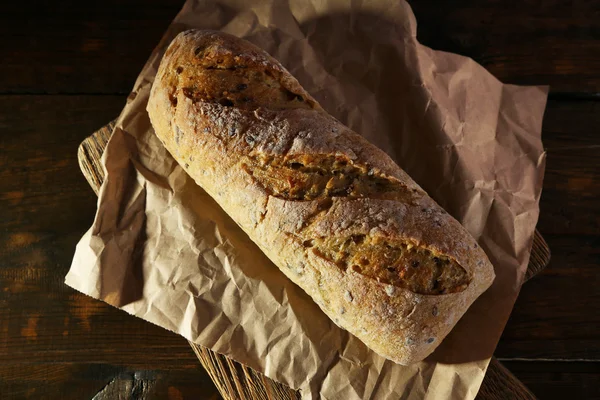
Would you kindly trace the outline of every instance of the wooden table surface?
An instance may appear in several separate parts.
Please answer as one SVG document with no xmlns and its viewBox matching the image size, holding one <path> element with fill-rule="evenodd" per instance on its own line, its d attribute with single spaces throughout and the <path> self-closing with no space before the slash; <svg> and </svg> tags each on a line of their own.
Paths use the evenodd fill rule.
<svg viewBox="0 0 600 400">
<path fill-rule="evenodd" d="M 63 284 L 77 242 L 93 219 L 97 199 L 77 168 L 76 147 L 89 134 L 118 115 L 142 65 L 183 2 L 171 0 L 98 1 L 19 1 L 3 2 L 0 17 L 0 398 L 99 399 L 117 385 L 136 399 L 152 385 L 155 398 L 217 400 L 219 395 L 184 339 L 78 293 Z M 585 399 L 600 398 L 600 194 L 600 0 L 545 1 L 489 0 L 437 1 L 411 1 L 419 24 L 418 33 L 421 42 L 434 48 L 471 56 L 506 83 L 552 85 L 544 121 L 543 138 L 548 156 L 538 227 L 553 251 L 551 265 L 523 288 L 495 355 L 541 399 Z"/>
</svg>

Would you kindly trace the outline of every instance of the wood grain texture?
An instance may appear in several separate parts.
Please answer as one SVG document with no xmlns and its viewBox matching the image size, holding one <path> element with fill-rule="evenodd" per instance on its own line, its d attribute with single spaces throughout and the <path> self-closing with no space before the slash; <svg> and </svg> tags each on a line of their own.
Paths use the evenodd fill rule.
<svg viewBox="0 0 600 400">
<path fill-rule="evenodd" d="M 597 1 L 580 0 L 539 2 L 534 0 L 480 1 L 475 0 L 457 1 L 414 0 L 410 2 L 418 22 L 417 35 L 421 43 L 433 48 L 469 56 L 485 67 L 503 82 L 517 84 L 551 85 L 554 92 L 580 92 L 595 93 L 600 92 L 600 43 L 597 39 L 600 32 L 600 7 Z"/>
<path fill-rule="evenodd" d="M 26 3 L 16 2 L 3 2 L 0 18 L 0 45 L 3 61 L 0 65 L 0 93 L 87 93 L 122 94 L 130 91 L 139 72 L 171 21 L 183 5 L 184 0 L 110 0 L 85 2 L 72 0 L 49 2 L 41 0 L 31 0 Z"/>
<path fill-rule="evenodd" d="M 33 0 L 28 2 L 5 2 L 0 17 L 0 46 L 3 50 L 3 61 L 0 65 L 0 93 L 129 93 L 137 75 L 164 31 L 183 4 L 183 0 L 111 0 L 86 2 L 71 0 L 56 2 Z M 600 76 L 596 73 L 600 68 L 600 13 L 597 1 L 581 0 L 540 2 L 532 0 L 445 1 L 417 0 L 410 2 L 417 17 L 419 40 L 428 46 L 469 56 L 482 64 L 503 81 L 524 84 L 551 84 L 555 91 L 578 92 L 600 92 Z M 232 16 L 232 10 L 225 5 L 216 10 L 224 23 Z"/>
<path fill-rule="evenodd" d="M 527 382 L 528 387 L 541 399 L 578 399 L 585 400 L 600 399 L 600 383 L 598 378 L 600 375 L 600 364 L 595 362 L 570 362 L 567 368 L 563 363 L 543 361 L 522 361 L 502 360 L 503 364 L 524 382 Z"/>
<path fill-rule="evenodd" d="M 133 369 L 107 364 L 73 363 L 40 363 L 23 365 L 17 364 L 0 364 L 0 394 L 2 399 L 44 399 L 79 400 L 83 399 L 106 400 L 120 399 L 139 400 L 184 399 L 215 400 L 222 398 L 207 377 L 204 381 L 198 379 L 204 372 L 201 367 L 185 369 Z"/>
<path fill-rule="evenodd" d="M 547 153 L 547 162 L 538 228 L 542 232 L 552 251 L 552 260 L 547 268 L 523 288 L 499 344 L 496 355 L 502 358 L 513 358 L 563 360 L 600 360 L 600 346 L 598 342 L 600 329 L 600 315 L 597 311 L 600 307 L 600 275 L 597 270 L 600 263 L 600 219 L 598 212 L 598 201 L 600 194 L 600 137 L 597 130 L 600 125 L 600 101 L 576 101 L 550 100 L 545 114 L 543 138 Z"/>
<path fill-rule="evenodd" d="M 63 283 L 72 259 L 75 246 L 94 218 L 96 198 L 78 168 L 76 152 L 79 144 L 89 132 L 120 111 L 125 102 L 125 96 L 13 96 L 0 96 L 0 399 L 90 399 L 120 373 L 148 372 L 164 376 L 164 382 L 186 397 L 203 400 L 214 398 L 218 393 L 206 372 L 200 367 L 194 354 L 185 340 L 160 328 L 131 317 L 127 314 L 72 290 Z"/>
<path fill-rule="evenodd" d="M 222 395 L 227 399 L 279 399 L 283 400 L 300 398 L 299 393 L 280 383 L 274 381 L 257 372 L 226 357 L 194 343 L 189 342 L 202 365 L 207 371 Z M 107 144 L 115 124 L 114 120 L 95 132 L 81 143 L 78 152 L 78 159 L 81 170 L 95 193 L 98 193 L 100 186 L 104 179 L 104 171 L 101 165 L 101 157 Z M 482 385 L 478 398 L 483 399 L 534 399 L 535 397 L 528 389 L 494 358 L 490 364 L 488 373 Z M 550 250 L 541 235 L 536 230 L 532 250 L 532 255 L 525 279 L 531 278 L 544 269 L 550 260 Z"/>
<path fill-rule="evenodd" d="M 181 400 L 189 398 L 194 399 L 216 400 L 221 398 L 218 393 L 207 394 L 200 386 L 194 384 L 193 377 L 178 373 L 174 374 L 166 373 L 159 371 L 137 371 L 135 372 L 125 372 L 112 379 L 105 387 L 92 398 L 92 400 L 112 400 L 116 399 L 139 400 L 159 400 L 166 399 Z M 184 385 L 186 390 L 182 391 Z"/>
</svg>

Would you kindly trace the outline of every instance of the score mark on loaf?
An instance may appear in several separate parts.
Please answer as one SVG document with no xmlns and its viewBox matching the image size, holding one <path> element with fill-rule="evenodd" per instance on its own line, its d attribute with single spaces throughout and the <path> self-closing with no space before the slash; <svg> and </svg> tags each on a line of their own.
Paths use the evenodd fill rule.
<svg viewBox="0 0 600 400">
<path fill-rule="evenodd" d="M 404 365 L 422 360 L 434 350 L 478 296 L 490 286 L 494 278 L 493 268 L 482 249 L 464 228 L 438 205 L 399 167 L 382 151 L 326 113 L 287 70 L 265 52 L 246 41 L 224 33 L 209 31 L 186 31 L 177 36 L 166 51 L 152 88 L 147 110 L 156 134 L 176 160 L 207 193 L 212 196 L 286 276 L 306 291 L 336 324 L 352 333 L 378 354 Z"/>
</svg>

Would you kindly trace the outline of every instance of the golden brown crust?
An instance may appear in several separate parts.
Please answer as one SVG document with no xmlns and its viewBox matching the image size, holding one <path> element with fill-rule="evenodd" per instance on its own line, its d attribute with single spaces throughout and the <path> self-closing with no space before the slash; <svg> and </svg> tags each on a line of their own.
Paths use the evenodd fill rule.
<svg viewBox="0 0 600 400">
<path fill-rule="evenodd" d="M 492 265 L 467 231 L 441 208 L 402 170 L 383 152 L 324 112 L 318 104 L 279 63 L 263 51 L 244 41 L 224 33 L 203 31 L 189 31 L 181 34 L 172 42 L 164 57 L 151 92 L 148 110 L 157 135 L 178 162 L 223 208 L 289 278 L 304 289 L 333 321 L 356 336 L 377 353 L 400 364 L 420 361 L 433 351 L 477 297 L 491 285 L 494 277 Z M 421 272 L 410 270 L 416 259 L 424 267 Z M 386 246 L 395 250 L 388 256 L 379 253 Z M 360 265 L 360 256 L 368 255 L 368 264 Z"/>
</svg>

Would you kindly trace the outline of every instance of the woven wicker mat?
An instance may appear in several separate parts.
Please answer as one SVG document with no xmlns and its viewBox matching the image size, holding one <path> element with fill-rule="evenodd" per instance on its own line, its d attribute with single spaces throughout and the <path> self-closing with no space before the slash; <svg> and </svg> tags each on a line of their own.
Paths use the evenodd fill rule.
<svg viewBox="0 0 600 400">
<path fill-rule="evenodd" d="M 283 384 L 276 382 L 253 370 L 226 357 L 194 343 L 189 343 L 203 366 L 211 377 L 223 397 L 227 400 L 287 400 L 300 398 L 299 393 Z M 514 399 L 519 400 L 536 398 L 522 383 L 495 358 L 492 358 L 485 378 L 476 399 L 495 400 Z M 114 121 L 97 131 L 81 143 L 78 150 L 78 159 L 81 170 L 94 191 L 97 195 L 104 178 L 104 172 L 100 164 L 100 160 L 114 127 Z M 547 266 L 550 260 L 550 251 L 547 244 L 540 233 L 536 230 L 526 277 L 527 281 Z"/>
</svg>

